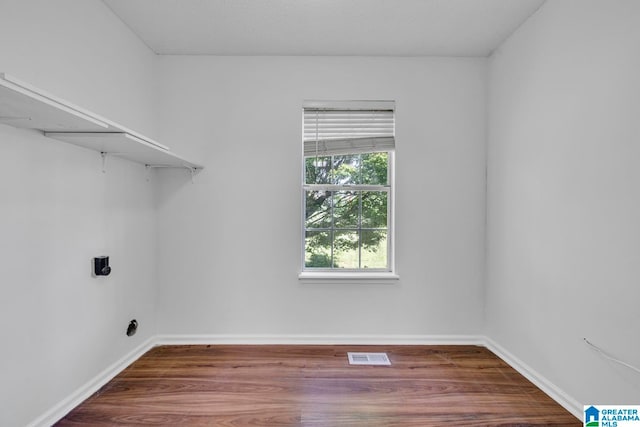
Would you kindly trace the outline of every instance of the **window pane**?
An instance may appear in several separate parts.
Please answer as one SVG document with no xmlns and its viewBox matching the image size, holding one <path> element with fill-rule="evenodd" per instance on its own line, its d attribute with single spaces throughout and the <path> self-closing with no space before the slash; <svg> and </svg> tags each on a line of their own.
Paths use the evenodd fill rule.
<svg viewBox="0 0 640 427">
<path fill-rule="evenodd" d="M 356 184 L 360 183 L 360 169 L 361 157 L 358 153 L 353 155 L 345 155 L 333 156 L 332 168 L 333 182 L 335 184 Z"/>
<path fill-rule="evenodd" d="M 305 228 L 331 228 L 331 191 L 305 191 Z"/>
<path fill-rule="evenodd" d="M 333 252 L 334 258 L 334 268 L 359 268 L 359 240 L 357 231 L 336 231 L 334 234 L 334 248 Z"/>
<path fill-rule="evenodd" d="M 386 230 L 363 230 L 362 235 L 361 268 L 387 268 L 387 234 Z"/>
<path fill-rule="evenodd" d="M 366 191 L 362 191 L 362 228 L 387 228 L 387 201 L 388 195 L 386 192 Z"/>
<path fill-rule="evenodd" d="M 362 164 L 361 168 L 362 184 L 377 185 L 388 185 L 388 153 L 384 152 L 380 152 L 378 153 L 370 153 L 362 154 Z"/>
<path fill-rule="evenodd" d="M 331 157 L 324 156 L 326 157 L 311 157 L 305 158 L 305 184 L 326 184 L 331 183 Z"/>
<path fill-rule="evenodd" d="M 334 192 L 333 198 L 334 206 L 334 224 L 335 228 L 358 228 L 359 210 L 359 192 L 353 191 L 342 191 L 340 192 Z"/>
<path fill-rule="evenodd" d="M 332 264 L 331 259 L 331 232 L 306 231 L 305 236 L 305 267 L 327 268 L 331 268 Z"/>
</svg>

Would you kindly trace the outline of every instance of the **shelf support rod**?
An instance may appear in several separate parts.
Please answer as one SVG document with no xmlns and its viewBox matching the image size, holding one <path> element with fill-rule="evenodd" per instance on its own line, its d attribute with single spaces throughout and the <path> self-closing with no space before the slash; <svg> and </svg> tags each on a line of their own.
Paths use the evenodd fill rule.
<svg viewBox="0 0 640 427">
<path fill-rule="evenodd" d="M 101 150 L 100 154 L 102 159 L 102 173 L 106 173 L 106 160 L 108 153 L 106 152 L 102 152 Z"/>
<path fill-rule="evenodd" d="M 183 163 L 183 167 L 189 170 L 192 184 L 196 183 L 195 182 L 194 178 L 196 173 L 197 173 L 197 168 L 184 164 Z"/>
</svg>

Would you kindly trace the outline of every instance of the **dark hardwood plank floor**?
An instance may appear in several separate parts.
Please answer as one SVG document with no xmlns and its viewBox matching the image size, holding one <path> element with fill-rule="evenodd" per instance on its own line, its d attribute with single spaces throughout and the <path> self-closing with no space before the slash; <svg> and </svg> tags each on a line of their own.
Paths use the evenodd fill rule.
<svg viewBox="0 0 640 427">
<path fill-rule="evenodd" d="M 163 346 L 152 349 L 61 420 L 56 426 L 126 426 L 149 425 L 186 426 L 456 426 L 582 426 L 581 422 L 487 349 L 475 346 L 330 346 L 213 345 L 209 346 Z M 349 366 L 347 351 L 387 352 L 393 366 Z"/>
</svg>

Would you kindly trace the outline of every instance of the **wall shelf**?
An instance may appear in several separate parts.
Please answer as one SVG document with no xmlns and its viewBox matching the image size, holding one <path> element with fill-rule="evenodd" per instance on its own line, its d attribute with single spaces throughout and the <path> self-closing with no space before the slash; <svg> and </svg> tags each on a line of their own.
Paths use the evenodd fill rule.
<svg viewBox="0 0 640 427">
<path fill-rule="evenodd" d="M 202 167 L 165 150 L 160 149 L 133 135 L 126 133 L 104 132 L 44 132 L 45 136 L 117 157 L 124 158 L 139 163 L 156 167 L 184 167 L 196 169 L 201 169 Z"/>
<path fill-rule="evenodd" d="M 134 131 L 79 107 L 45 92 L 4 73 L 0 73 L 0 123 L 19 128 L 35 129 L 43 132 L 45 136 L 100 152 L 154 167 L 184 167 L 194 170 L 203 168 L 203 166 L 187 160 L 173 153 L 165 146 Z"/>
</svg>

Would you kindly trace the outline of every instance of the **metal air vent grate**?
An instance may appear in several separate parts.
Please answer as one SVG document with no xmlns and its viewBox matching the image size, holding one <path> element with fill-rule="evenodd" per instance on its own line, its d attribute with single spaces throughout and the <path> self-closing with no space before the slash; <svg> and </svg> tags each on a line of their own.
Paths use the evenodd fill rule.
<svg viewBox="0 0 640 427">
<path fill-rule="evenodd" d="M 360 353 L 348 352 L 348 357 L 350 365 L 378 365 L 387 366 L 391 365 L 390 361 L 386 353 Z"/>
</svg>

